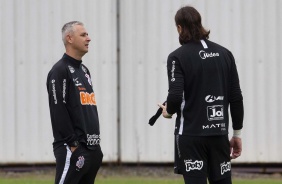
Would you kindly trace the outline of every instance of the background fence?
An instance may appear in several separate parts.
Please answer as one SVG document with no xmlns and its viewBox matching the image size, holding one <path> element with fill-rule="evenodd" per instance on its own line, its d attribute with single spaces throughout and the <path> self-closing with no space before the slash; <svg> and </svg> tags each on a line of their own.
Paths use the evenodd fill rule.
<svg viewBox="0 0 282 184">
<path fill-rule="evenodd" d="M 173 16 L 182 5 L 193 5 L 201 14 L 204 27 L 211 30 L 210 40 L 219 43 L 232 51 L 235 57 L 239 73 L 244 98 L 245 114 L 243 137 L 243 155 L 234 162 L 247 163 L 282 163 L 282 146 L 279 135 L 282 130 L 281 120 L 282 106 L 282 95 L 281 56 L 281 36 L 279 32 L 282 28 L 282 2 L 278 0 L 240 0 L 236 1 L 226 0 L 186 0 L 102 0 L 58 0 L 0 0 L 0 33 L 1 37 L 0 48 L 0 140 L 1 144 L 0 153 L 0 164 L 19 163 L 54 163 L 54 158 L 51 144 L 53 140 L 50 121 L 46 85 L 46 77 L 53 64 L 60 59 L 64 52 L 60 31 L 63 24 L 72 20 L 80 20 L 84 23 L 92 40 L 90 44 L 90 50 L 83 59 L 85 64 L 91 71 L 94 88 L 96 95 L 101 126 L 102 146 L 105 162 L 149 162 L 154 163 L 173 162 L 173 140 L 174 124 L 173 120 L 159 119 L 155 126 L 151 127 L 147 124 L 148 120 L 158 108 L 156 104 L 165 100 L 167 93 L 166 60 L 169 53 L 179 47 L 178 38 Z"/>
</svg>

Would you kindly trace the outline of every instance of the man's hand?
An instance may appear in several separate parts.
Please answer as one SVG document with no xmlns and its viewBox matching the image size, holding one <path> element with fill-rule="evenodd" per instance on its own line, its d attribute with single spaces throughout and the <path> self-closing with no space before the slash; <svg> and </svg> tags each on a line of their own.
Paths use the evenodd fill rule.
<svg viewBox="0 0 282 184">
<path fill-rule="evenodd" d="M 230 141 L 230 148 L 231 156 L 230 154 L 231 159 L 235 159 L 241 155 L 242 149 L 242 143 L 241 138 L 237 137 L 232 137 L 232 139 Z"/>
<path fill-rule="evenodd" d="M 167 114 L 166 105 L 167 104 L 163 105 L 160 103 L 158 105 L 161 109 L 162 107 L 162 114 L 164 118 L 172 118 L 172 115 L 168 113 Z"/>
</svg>

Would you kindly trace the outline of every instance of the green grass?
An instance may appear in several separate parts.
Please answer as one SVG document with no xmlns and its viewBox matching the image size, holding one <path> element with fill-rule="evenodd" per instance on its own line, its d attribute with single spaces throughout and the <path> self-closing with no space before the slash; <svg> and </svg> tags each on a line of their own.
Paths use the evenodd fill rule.
<svg viewBox="0 0 282 184">
<path fill-rule="evenodd" d="M 256 179 L 246 180 L 242 180 L 236 179 L 238 180 L 234 180 L 233 183 L 234 184 L 282 184 L 282 180 L 266 179 Z"/>
<path fill-rule="evenodd" d="M 112 178 L 108 179 L 97 179 L 96 183 L 99 184 L 184 184 L 184 181 L 181 179 L 164 179 L 166 180 L 161 179 L 139 178 L 123 179 L 121 178 L 117 179 Z M 234 181 L 233 179 L 233 184 L 282 184 L 282 180 L 259 179 L 257 180 L 251 179 L 253 180 L 245 180 L 235 179 Z"/>
<path fill-rule="evenodd" d="M 237 180 L 233 181 L 233 184 L 282 184 L 282 181 L 280 180 L 264 179 L 260 179 L 256 180 Z"/>
<path fill-rule="evenodd" d="M 182 179 L 167 179 L 155 178 L 137 177 L 133 177 L 125 178 L 119 177 L 99 178 L 99 176 L 96 180 L 95 184 L 182 184 L 184 183 Z M 53 178 L 47 178 L 45 177 L 43 178 L 31 176 L 32 177 L 28 177 L 20 178 L 22 177 L 16 178 L 1 178 L 0 176 L 0 184 L 53 184 Z M 282 184 L 282 180 L 274 179 L 252 179 L 248 180 L 244 179 L 235 179 L 234 181 L 233 179 L 233 184 Z"/>
<path fill-rule="evenodd" d="M 107 167 L 105 166 L 99 170 L 96 180 L 95 184 L 184 184 L 182 176 L 173 174 L 170 167 L 113 167 Z M 55 167 L 50 167 L 42 168 L 38 168 L 29 170 L 17 170 L 15 169 L 11 171 L 7 170 L 2 172 L 0 167 L 0 184 L 54 184 L 55 171 Z M 278 173 L 273 175 L 249 173 L 238 173 L 233 175 L 233 184 L 282 184 L 282 175 Z"/>
</svg>

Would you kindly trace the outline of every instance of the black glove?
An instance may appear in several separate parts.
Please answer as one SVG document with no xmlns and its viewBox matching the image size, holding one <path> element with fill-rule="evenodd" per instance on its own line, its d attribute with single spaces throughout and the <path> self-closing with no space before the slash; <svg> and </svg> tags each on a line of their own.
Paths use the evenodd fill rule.
<svg viewBox="0 0 282 184">
<path fill-rule="evenodd" d="M 162 113 L 162 108 L 159 108 L 154 116 L 151 117 L 149 121 L 149 123 L 152 127 L 154 125 L 156 121 Z M 166 101 L 162 104 L 165 105 Z"/>
</svg>

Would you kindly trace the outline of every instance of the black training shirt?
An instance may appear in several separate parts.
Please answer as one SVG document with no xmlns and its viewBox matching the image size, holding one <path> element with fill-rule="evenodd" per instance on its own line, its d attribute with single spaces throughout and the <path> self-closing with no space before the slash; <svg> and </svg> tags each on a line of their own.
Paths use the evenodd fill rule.
<svg viewBox="0 0 282 184">
<path fill-rule="evenodd" d="M 77 60 L 65 54 L 64 54 L 61 60 L 56 63 L 50 71 L 47 78 L 47 87 L 49 98 L 50 113 L 53 131 L 54 140 L 53 144 L 54 148 L 65 144 L 69 145 L 76 141 L 83 143 L 90 149 L 94 149 L 100 144 L 100 135 L 98 115 L 96 104 L 95 96 L 92 85 L 91 78 L 89 71 L 82 63 L 82 61 Z"/>
<path fill-rule="evenodd" d="M 206 40 L 192 41 L 183 45 L 177 49 L 168 56 L 167 64 L 169 88 L 167 100 L 167 113 L 172 114 L 177 113 L 175 134 L 197 136 L 223 135 L 228 134 L 229 119 L 228 110 L 230 104 L 233 125 L 233 129 L 238 130 L 242 128 L 243 122 L 243 99 L 240 87 L 238 75 L 235 62 L 232 53 L 225 48 L 217 44 L 205 39 Z"/>
</svg>

